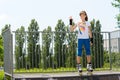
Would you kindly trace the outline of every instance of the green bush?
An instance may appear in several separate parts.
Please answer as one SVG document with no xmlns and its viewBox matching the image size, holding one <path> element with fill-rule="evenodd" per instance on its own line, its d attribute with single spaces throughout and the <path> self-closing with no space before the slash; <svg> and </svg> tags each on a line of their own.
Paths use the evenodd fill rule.
<svg viewBox="0 0 120 80">
<path fill-rule="evenodd" d="M 0 71 L 0 80 L 3 80 L 4 78 L 4 72 L 2 71 Z"/>
<path fill-rule="evenodd" d="M 120 68 L 120 53 L 112 53 L 112 59 L 113 67 L 116 68 Z"/>
<path fill-rule="evenodd" d="M 3 64 L 3 61 L 0 61 L 0 66 L 3 66 L 4 62 Z"/>
<path fill-rule="evenodd" d="M 106 51 L 104 51 L 104 68 L 109 68 L 110 66 L 110 64 L 109 57 L 111 60 L 112 62 L 112 67 L 118 69 L 120 68 L 120 53 L 118 53 L 112 52 L 111 55 L 111 59 L 110 56 L 110 54 Z"/>
</svg>

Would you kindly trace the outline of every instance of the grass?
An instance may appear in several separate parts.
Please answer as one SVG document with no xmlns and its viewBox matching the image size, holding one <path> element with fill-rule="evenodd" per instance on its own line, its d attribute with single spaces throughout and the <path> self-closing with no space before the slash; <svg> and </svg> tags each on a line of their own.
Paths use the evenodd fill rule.
<svg viewBox="0 0 120 80">
<path fill-rule="evenodd" d="M 4 78 L 4 71 L 0 71 L 0 80 L 3 80 Z"/>
<path fill-rule="evenodd" d="M 30 69 L 28 70 L 24 69 L 14 70 L 14 73 L 54 73 L 67 72 L 74 72 L 78 70 L 75 68 L 60 68 L 54 69 L 50 68 L 46 69 L 42 69 L 32 68 L 34 69 Z M 111 69 L 107 68 L 98 68 L 94 69 L 94 71 L 109 71 Z M 86 68 L 83 68 L 83 71 L 86 71 Z"/>
<path fill-rule="evenodd" d="M 38 73 L 36 72 L 41 73 L 52 73 L 57 72 L 55 73 L 64 72 L 76 71 L 76 69 L 74 68 L 60 68 L 54 69 L 50 68 L 46 69 L 42 69 L 32 68 L 34 69 L 30 69 L 28 70 L 24 69 L 14 70 L 15 73 L 28 73 L 26 72 L 31 73 Z"/>
</svg>

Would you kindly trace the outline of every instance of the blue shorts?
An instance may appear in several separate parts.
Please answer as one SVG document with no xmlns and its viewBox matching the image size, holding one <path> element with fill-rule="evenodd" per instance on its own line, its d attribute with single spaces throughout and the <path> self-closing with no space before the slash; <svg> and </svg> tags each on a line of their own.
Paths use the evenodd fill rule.
<svg viewBox="0 0 120 80">
<path fill-rule="evenodd" d="M 84 45 L 86 53 L 87 56 L 91 55 L 90 52 L 90 40 L 88 39 L 78 39 L 78 50 L 77 48 L 78 52 L 77 50 L 77 56 L 81 56 L 82 55 L 82 51 L 83 45 Z"/>
</svg>

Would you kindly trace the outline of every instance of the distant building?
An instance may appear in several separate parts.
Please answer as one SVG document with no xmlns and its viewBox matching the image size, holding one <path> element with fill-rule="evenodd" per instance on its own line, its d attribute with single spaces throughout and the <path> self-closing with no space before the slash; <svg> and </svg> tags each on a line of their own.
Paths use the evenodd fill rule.
<svg viewBox="0 0 120 80">
<path fill-rule="evenodd" d="M 114 52 L 120 52 L 120 30 L 115 30 L 117 31 L 112 31 L 111 34 L 111 51 Z"/>
<path fill-rule="evenodd" d="M 110 34 L 111 36 L 111 41 L 110 39 L 111 43 L 111 52 L 119 52 L 120 54 L 120 30 L 114 30 L 116 31 L 112 31 Z M 104 49 L 108 51 L 109 49 L 109 40 L 108 39 L 104 39 Z"/>
</svg>

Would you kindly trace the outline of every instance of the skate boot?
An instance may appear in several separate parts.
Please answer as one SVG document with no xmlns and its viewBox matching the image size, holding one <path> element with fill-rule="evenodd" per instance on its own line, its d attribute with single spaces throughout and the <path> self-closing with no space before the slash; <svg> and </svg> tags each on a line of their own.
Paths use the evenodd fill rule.
<svg viewBox="0 0 120 80">
<path fill-rule="evenodd" d="M 77 64 L 77 68 L 79 73 L 83 72 L 82 71 L 82 67 L 81 64 Z"/>
<path fill-rule="evenodd" d="M 87 64 L 87 73 L 88 75 L 92 75 L 93 73 L 92 74 L 93 71 L 92 64 Z"/>
<path fill-rule="evenodd" d="M 90 63 L 88 64 L 87 65 L 87 71 L 92 72 L 93 71 L 92 64 Z"/>
</svg>

